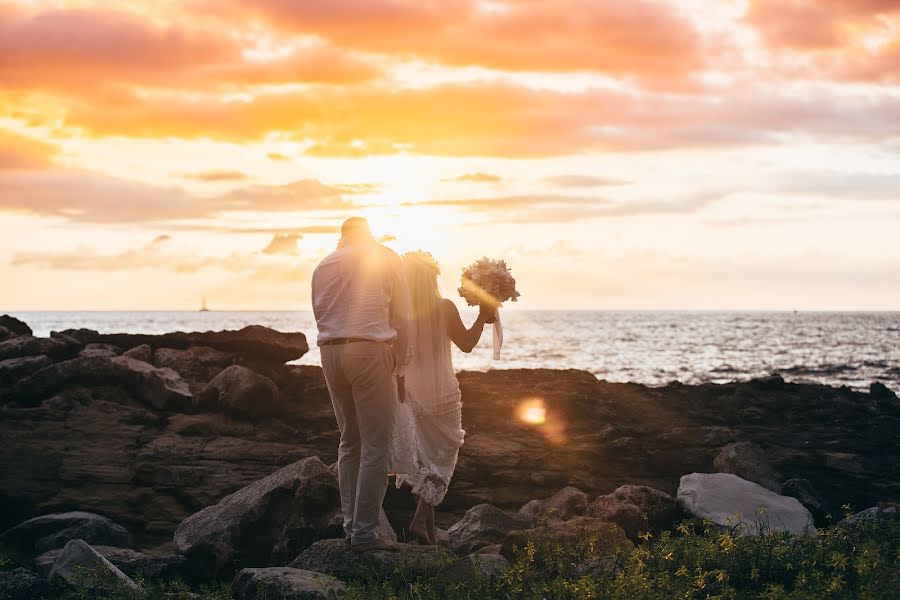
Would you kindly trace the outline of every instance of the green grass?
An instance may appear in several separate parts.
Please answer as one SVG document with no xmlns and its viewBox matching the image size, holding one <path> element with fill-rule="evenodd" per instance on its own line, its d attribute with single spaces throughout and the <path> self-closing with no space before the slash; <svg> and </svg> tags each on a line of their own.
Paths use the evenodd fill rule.
<svg viewBox="0 0 900 600">
<path fill-rule="evenodd" d="M 517 552 L 507 570 L 493 580 L 481 576 L 467 582 L 451 582 L 441 571 L 453 560 L 450 556 L 427 565 L 404 563 L 392 573 L 363 572 L 349 583 L 347 592 L 338 597 L 350 600 L 511 599 L 521 600 L 554 599 L 592 600 L 597 599 L 733 599 L 800 600 L 825 598 L 868 599 L 894 599 L 900 586 L 900 521 L 870 520 L 849 526 L 833 525 L 820 530 L 817 538 L 770 533 L 756 537 L 739 536 L 704 522 L 686 521 L 673 532 L 665 532 L 657 538 L 646 535 L 638 547 L 623 550 L 614 556 L 603 556 L 598 540 L 587 534 L 576 543 L 563 546 L 551 539 L 533 539 Z M 229 581 L 190 591 L 185 584 L 142 581 L 148 600 L 185 600 L 190 592 L 199 593 L 202 600 L 223 600 L 230 597 Z M 129 600 L 136 595 L 117 589 L 100 596 L 95 588 L 78 588 L 57 597 L 69 600 L 106 597 L 115 600 Z M 13 564 L 15 558 L 0 552 L 0 564 Z"/>
</svg>

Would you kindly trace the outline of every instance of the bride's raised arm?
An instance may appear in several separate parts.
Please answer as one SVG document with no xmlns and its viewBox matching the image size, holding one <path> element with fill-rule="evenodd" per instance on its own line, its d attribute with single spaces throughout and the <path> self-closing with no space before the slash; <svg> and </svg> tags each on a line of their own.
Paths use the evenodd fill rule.
<svg viewBox="0 0 900 600">
<path fill-rule="evenodd" d="M 446 324 L 447 333 L 454 344 L 465 353 L 469 353 L 477 344 L 482 334 L 484 325 L 490 322 L 493 316 L 491 308 L 482 305 L 477 318 L 471 328 L 466 328 L 455 304 L 450 299 L 443 299 L 441 304 Z"/>
</svg>

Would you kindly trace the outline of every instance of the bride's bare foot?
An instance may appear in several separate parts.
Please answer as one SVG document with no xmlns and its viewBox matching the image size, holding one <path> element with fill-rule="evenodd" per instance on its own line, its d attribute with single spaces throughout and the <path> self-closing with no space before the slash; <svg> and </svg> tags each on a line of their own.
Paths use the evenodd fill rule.
<svg viewBox="0 0 900 600">
<path fill-rule="evenodd" d="M 421 543 L 431 545 L 435 544 L 427 529 L 424 524 L 416 522 L 412 522 L 408 528 L 408 533 L 412 539 Z"/>
</svg>

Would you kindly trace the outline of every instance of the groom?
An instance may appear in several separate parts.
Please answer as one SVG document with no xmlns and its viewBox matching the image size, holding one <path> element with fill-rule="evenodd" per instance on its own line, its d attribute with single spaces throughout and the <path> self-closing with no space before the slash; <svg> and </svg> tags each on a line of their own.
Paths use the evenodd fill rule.
<svg viewBox="0 0 900 600">
<path fill-rule="evenodd" d="M 355 217 L 343 222 L 338 249 L 323 259 L 314 272 L 312 279 L 312 304 L 317 323 L 322 365 L 341 436 L 338 457 L 339 482 L 345 534 L 349 536 L 352 550 L 399 550 L 397 543 L 377 537 L 376 530 L 386 489 L 394 413 L 398 400 L 397 377 L 403 375 L 412 354 L 409 308 L 409 293 L 397 254 L 376 242 L 365 219 Z"/>
</svg>

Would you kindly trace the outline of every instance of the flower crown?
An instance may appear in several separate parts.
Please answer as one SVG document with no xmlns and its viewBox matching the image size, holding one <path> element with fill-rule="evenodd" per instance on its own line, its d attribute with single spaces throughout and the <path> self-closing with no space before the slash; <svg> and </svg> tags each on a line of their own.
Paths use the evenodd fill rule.
<svg viewBox="0 0 900 600">
<path fill-rule="evenodd" d="M 412 251 L 405 253 L 402 257 L 404 261 L 410 260 L 419 262 L 431 268 L 434 272 L 436 276 L 440 275 L 441 271 L 438 263 L 430 253 L 422 250 L 418 250 L 416 251 Z"/>
</svg>

